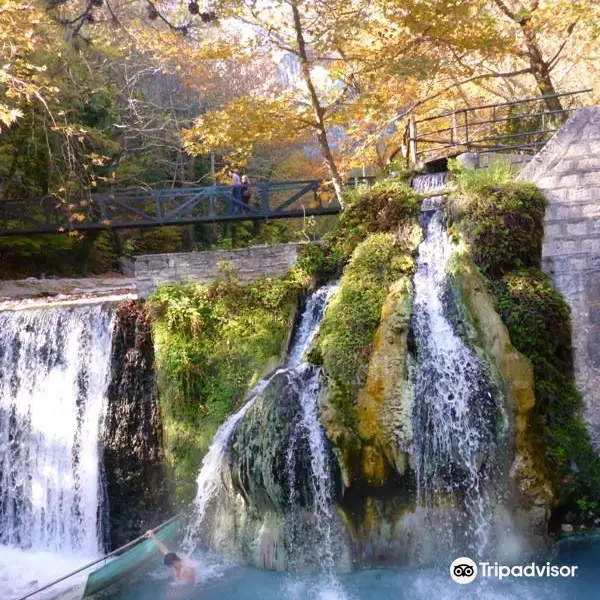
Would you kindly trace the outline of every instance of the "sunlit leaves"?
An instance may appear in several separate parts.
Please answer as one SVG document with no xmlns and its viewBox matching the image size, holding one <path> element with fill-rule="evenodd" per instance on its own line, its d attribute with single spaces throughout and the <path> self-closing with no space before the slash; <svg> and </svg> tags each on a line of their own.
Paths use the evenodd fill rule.
<svg viewBox="0 0 600 600">
<path fill-rule="evenodd" d="M 193 128 L 183 131 L 184 148 L 192 154 L 199 155 L 209 153 L 216 150 L 225 153 L 235 165 L 245 164 L 257 145 L 275 145 L 299 140 L 306 135 L 309 123 L 297 118 L 297 113 L 290 109 L 290 98 L 285 96 L 278 98 L 264 98 L 245 96 L 234 99 L 221 108 L 197 119 Z"/>
</svg>

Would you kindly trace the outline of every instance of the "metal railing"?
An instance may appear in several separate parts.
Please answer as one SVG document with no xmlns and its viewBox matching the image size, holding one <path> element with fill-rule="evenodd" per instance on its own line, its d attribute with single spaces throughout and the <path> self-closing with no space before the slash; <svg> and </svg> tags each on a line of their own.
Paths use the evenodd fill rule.
<svg viewBox="0 0 600 600">
<path fill-rule="evenodd" d="M 591 88 L 505 102 L 463 108 L 453 111 L 421 119 L 410 118 L 405 131 L 405 143 L 408 149 L 407 160 L 410 165 L 453 156 L 465 152 L 487 153 L 492 152 L 507 152 L 536 153 L 562 125 L 571 112 L 580 107 L 574 104 L 575 97 L 592 91 Z M 560 108 L 550 108 L 558 102 Z"/>
<path fill-rule="evenodd" d="M 41 234 L 74 231 L 144 228 L 168 225 L 184 225 L 225 221 L 261 220 L 337 214 L 342 210 L 333 193 L 322 180 L 302 180 L 258 183 L 250 186 L 252 194 L 251 201 L 244 203 L 234 197 L 231 186 L 188 187 L 153 190 L 127 190 L 101 194 L 94 194 L 84 199 L 73 199 L 68 202 L 49 197 L 38 200 L 0 200 L 0 236 Z M 364 183 L 370 183 L 370 178 L 354 178 L 346 184 L 350 187 Z"/>
<path fill-rule="evenodd" d="M 120 556 L 137 545 L 145 539 L 145 534 L 136 538 L 130 542 L 109 553 L 83 565 L 77 569 L 34 590 L 18 598 L 18 600 L 26 600 L 63 582 L 101 563 L 105 563 L 110 559 Z M 180 515 L 176 515 L 155 528 L 156 531 L 163 529 L 180 518 Z"/>
</svg>

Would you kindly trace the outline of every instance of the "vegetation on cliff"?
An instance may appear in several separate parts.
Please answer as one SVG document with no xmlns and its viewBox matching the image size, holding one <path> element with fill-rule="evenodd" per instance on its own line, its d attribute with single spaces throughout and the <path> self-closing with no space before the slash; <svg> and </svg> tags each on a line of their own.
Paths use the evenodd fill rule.
<svg viewBox="0 0 600 600">
<path fill-rule="evenodd" d="M 189 499 L 194 493 L 198 468 L 218 427 L 232 411 L 236 409 L 253 383 L 270 367 L 276 366 L 287 342 L 301 285 L 292 277 L 259 280 L 244 287 L 226 270 L 211 286 L 192 284 L 161 287 L 149 300 L 153 314 L 159 391 L 166 422 L 167 448 L 175 472 L 178 500 Z"/>
<path fill-rule="evenodd" d="M 587 430 L 580 416 L 582 400 L 574 380 L 570 312 L 567 304 L 546 275 L 540 270 L 543 233 L 544 197 L 533 184 L 510 182 L 509 171 L 500 167 L 490 172 L 455 170 L 457 186 L 452 205 L 453 231 L 462 233 L 469 243 L 471 254 L 476 265 L 488 278 L 490 287 L 497 299 L 497 309 L 509 332 L 511 341 L 518 350 L 530 359 L 534 370 L 536 403 L 534 407 L 531 433 L 542 461 L 538 466 L 549 480 L 558 503 L 556 512 L 559 520 L 568 512 L 583 521 L 595 516 L 590 509 L 600 494 L 600 461 L 591 447 Z"/>
<path fill-rule="evenodd" d="M 483 274 L 492 279 L 496 279 L 513 270 L 529 267 L 540 267 L 545 206 L 544 196 L 534 184 L 518 183 L 511 180 L 509 167 L 501 162 L 487 170 L 463 169 L 454 168 L 455 179 L 458 185 L 458 191 L 451 208 L 455 221 L 459 223 L 459 228 L 470 245 L 473 259 Z"/>
<path fill-rule="evenodd" d="M 578 513 L 582 501 L 600 498 L 600 461 L 592 449 L 586 427 L 580 417 L 582 399 L 574 381 L 570 314 L 568 306 L 558 291 L 553 287 L 549 277 L 536 268 L 508 273 L 499 281 L 495 282 L 494 289 L 498 298 L 498 309 L 509 330 L 513 344 L 531 360 L 535 373 L 536 404 L 534 410 L 534 434 L 542 450 L 547 475 L 552 484 L 559 504 L 558 511 L 559 517 L 569 511 Z M 576 518 L 586 521 L 591 515 L 581 513 Z"/>
<path fill-rule="evenodd" d="M 357 399 L 366 382 L 369 364 L 377 332 L 382 320 L 382 310 L 392 284 L 413 274 L 414 266 L 413 254 L 421 238 L 421 230 L 417 221 L 419 209 L 418 197 L 404 182 L 386 181 L 369 188 L 362 188 L 351 194 L 336 231 L 331 235 L 329 246 L 322 250 L 340 261 L 340 257 L 349 257 L 338 292 L 332 300 L 323 320 L 318 337 L 309 356 L 311 361 L 322 365 L 330 383 L 330 404 L 333 414 L 324 419 L 327 434 L 341 454 L 347 479 L 363 479 L 380 485 L 385 478 L 379 450 L 366 449 L 372 441 L 382 437 L 375 431 L 379 426 L 373 423 L 363 428 L 357 410 Z"/>
<path fill-rule="evenodd" d="M 361 187 L 347 192 L 345 210 L 341 213 L 337 229 L 331 236 L 331 245 L 345 256 L 350 257 L 357 246 L 370 235 L 376 233 L 395 233 L 397 240 L 401 243 L 409 241 L 415 219 L 419 213 L 419 196 L 402 180 L 387 179 L 380 181 L 369 187 Z"/>
<path fill-rule="evenodd" d="M 366 371 L 376 330 L 380 321 L 380 313 L 390 285 L 401 276 L 412 272 L 413 262 L 410 256 L 403 254 L 393 234 L 376 233 L 370 236 L 356 248 L 349 263 L 346 267 L 339 292 L 331 302 L 320 330 L 318 346 L 320 350 L 322 363 L 332 382 L 333 403 L 339 410 L 345 425 L 351 426 L 356 421 L 354 401 L 366 378 Z"/>
</svg>

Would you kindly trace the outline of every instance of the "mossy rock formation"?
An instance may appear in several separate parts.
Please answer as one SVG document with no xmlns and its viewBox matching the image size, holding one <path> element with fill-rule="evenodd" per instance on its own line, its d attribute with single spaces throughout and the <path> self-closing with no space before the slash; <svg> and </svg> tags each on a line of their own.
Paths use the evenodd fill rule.
<svg viewBox="0 0 600 600">
<path fill-rule="evenodd" d="M 488 290 L 487 282 L 476 269 L 464 245 L 458 250 L 452 265 L 451 273 L 465 306 L 466 314 L 475 333 L 477 346 L 481 349 L 499 376 L 509 423 L 509 448 L 510 464 L 508 493 L 521 529 L 524 533 L 523 537 L 532 551 L 547 546 L 546 532 L 554 497 L 534 438 L 531 434 L 536 399 L 533 369 L 529 360 L 514 348 L 505 325 L 496 311 L 496 301 Z"/>
<path fill-rule="evenodd" d="M 224 485 L 211 503 L 203 525 L 203 538 L 215 550 L 233 558 L 264 568 L 283 570 L 309 569 L 319 562 L 325 541 L 320 526 L 311 464 L 310 435 L 301 427 L 303 394 L 303 386 L 312 378 L 323 378 L 318 367 L 305 366 L 298 369 L 276 373 L 256 399 L 234 432 L 229 444 L 223 472 Z M 334 505 L 340 501 L 343 491 L 339 468 L 330 445 L 326 443 L 324 468 L 330 477 L 328 492 Z M 347 550 L 348 542 L 342 527 L 333 526 L 329 532 L 338 557 L 348 556 Z"/>
</svg>

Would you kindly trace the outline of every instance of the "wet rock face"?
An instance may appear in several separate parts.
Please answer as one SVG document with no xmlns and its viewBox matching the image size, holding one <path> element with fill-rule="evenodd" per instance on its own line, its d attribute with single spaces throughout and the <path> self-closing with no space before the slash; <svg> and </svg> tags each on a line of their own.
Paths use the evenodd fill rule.
<svg viewBox="0 0 600 600">
<path fill-rule="evenodd" d="M 149 316 L 145 308 L 134 301 L 126 301 L 117 308 L 113 338 L 110 381 L 107 391 L 107 406 L 103 432 L 103 450 L 105 479 L 108 504 L 108 545 L 112 549 L 122 545 L 163 521 L 170 516 L 169 482 L 163 449 L 163 433 L 154 375 L 154 354 Z"/>
<path fill-rule="evenodd" d="M 299 429 L 301 391 L 304 380 L 311 375 L 308 370 L 300 373 L 290 372 L 280 373 L 274 377 L 233 435 L 230 445 L 229 460 L 232 488 L 255 510 L 273 510 L 285 512 L 293 508 L 292 504 L 306 508 L 314 505 L 309 439 Z M 332 501 L 336 501 L 341 493 L 341 479 L 338 463 L 329 447 L 328 468 L 332 482 Z"/>
<path fill-rule="evenodd" d="M 316 368 L 303 365 L 298 368 L 276 374 L 256 400 L 234 432 L 230 440 L 222 474 L 224 484 L 212 502 L 202 525 L 202 540 L 218 552 L 261 568 L 281 570 L 311 570 L 321 566 L 324 546 L 328 546 L 338 562 L 343 562 L 348 571 L 347 544 L 342 525 L 335 517 L 334 505 L 341 500 L 342 488 L 340 470 L 330 445 L 326 441 L 321 474 L 328 479 L 327 489 L 323 489 L 323 481 L 315 481 L 314 448 L 312 454 L 310 434 L 303 419 L 303 402 L 307 402 L 306 390 L 317 393 L 322 381 Z"/>
<path fill-rule="evenodd" d="M 532 410 L 535 404 L 535 386 L 533 372 L 530 362 L 512 346 L 507 330 L 496 311 L 493 299 L 487 291 L 485 283 L 467 256 L 460 254 L 453 275 L 454 281 L 465 305 L 465 322 L 470 325 L 477 345 L 488 359 L 490 364 L 497 373 L 497 383 L 503 391 L 509 427 L 508 458 L 510 462 L 506 494 L 506 513 L 519 533 L 522 553 L 544 552 L 548 547 L 547 528 L 550 511 L 553 501 L 553 495 L 539 459 L 532 437 Z"/>
</svg>

